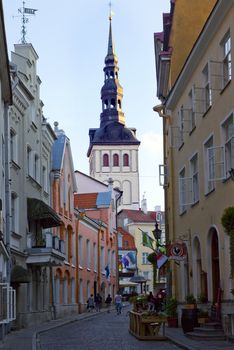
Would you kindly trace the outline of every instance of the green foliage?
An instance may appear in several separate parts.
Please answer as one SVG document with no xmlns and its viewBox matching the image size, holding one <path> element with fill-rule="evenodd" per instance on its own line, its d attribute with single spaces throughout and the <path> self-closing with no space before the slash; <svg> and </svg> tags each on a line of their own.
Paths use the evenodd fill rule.
<svg viewBox="0 0 234 350">
<path fill-rule="evenodd" d="M 157 256 L 155 252 L 151 253 L 150 253 L 147 258 L 148 261 L 152 264 L 154 264 L 156 261 L 157 260 L 156 257 Z"/>
<path fill-rule="evenodd" d="M 196 300 L 193 294 L 188 294 L 185 298 L 187 304 L 196 304 Z"/>
<path fill-rule="evenodd" d="M 207 303 L 208 301 L 208 299 L 206 295 L 205 294 L 201 294 L 197 297 L 199 298 L 197 299 L 199 303 Z"/>
<path fill-rule="evenodd" d="M 224 228 L 228 235 L 230 235 L 231 231 L 234 231 L 234 207 L 227 207 L 229 208 L 225 208 L 223 214 L 221 218 L 221 222 Z"/>
<path fill-rule="evenodd" d="M 165 310 L 168 317 L 177 317 L 177 299 L 174 297 L 168 297 L 166 300 Z"/>
<path fill-rule="evenodd" d="M 221 222 L 226 232 L 230 237 L 230 256 L 231 274 L 231 278 L 234 278 L 234 207 L 227 207 L 229 208 L 225 208 L 224 212 L 221 218 Z"/>
</svg>

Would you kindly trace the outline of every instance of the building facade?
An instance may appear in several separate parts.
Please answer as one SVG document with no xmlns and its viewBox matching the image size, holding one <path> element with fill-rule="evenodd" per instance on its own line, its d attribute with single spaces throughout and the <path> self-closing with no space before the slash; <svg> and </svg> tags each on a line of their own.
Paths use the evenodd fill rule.
<svg viewBox="0 0 234 350">
<path fill-rule="evenodd" d="M 59 265 L 63 262 L 64 256 L 59 247 L 55 247 L 52 237 L 52 227 L 60 225 L 60 219 L 51 206 L 51 184 L 50 180 L 51 162 L 51 149 L 56 136 L 43 114 L 43 104 L 40 98 L 40 79 L 37 74 L 37 63 L 38 55 L 31 44 L 17 44 L 11 56 L 11 72 L 13 96 L 13 103 L 9 111 L 9 141 L 10 189 L 10 239 L 11 261 L 11 284 L 16 290 L 16 319 L 14 326 L 18 328 L 26 327 L 30 324 L 43 322 L 53 317 L 51 305 L 51 265 Z"/>
<path fill-rule="evenodd" d="M 75 194 L 75 207 L 80 213 L 78 232 L 78 247 L 79 281 L 80 285 L 79 292 L 80 308 L 84 311 L 84 305 L 91 293 L 95 296 L 98 292 L 102 297 L 103 303 L 109 293 L 114 298 L 118 288 L 117 271 L 117 246 L 116 215 L 111 191 L 105 192 L 82 194 Z"/>
<path fill-rule="evenodd" d="M 74 210 L 74 194 L 77 190 L 76 181 L 74 171 L 73 162 L 69 138 L 65 134 L 63 130 L 59 129 L 57 121 L 54 124 L 54 131 L 57 138 L 53 144 L 52 153 L 52 186 L 53 208 L 59 217 L 60 217 L 61 223 L 59 227 L 54 228 L 53 237 L 58 237 L 57 244 L 59 247 L 59 238 L 64 245 L 63 250 L 65 254 L 65 259 L 63 265 L 53 268 L 52 285 L 54 287 L 53 294 L 53 306 L 56 317 L 61 317 L 78 312 L 78 276 L 77 253 L 78 237 L 77 216 Z"/>
<path fill-rule="evenodd" d="M 0 163 L 1 167 L 0 178 L 0 340 L 7 331 L 8 324 L 15 318 L 15 309 L 13 305 L 8 305 L 4 302 L 10 297 L 13 302 L 15 299 L 15 293 L 10 285 L 10 219 L 10 192 L 9 188 L 10 184 L 9 163 L 9 119 L 8 114 L 9 106 L 12 102 L 12 94 L 9 70 L 9 64 L 7 50 L 3 12 L 2 1 L 0 1 L 0 48 L 1 52 L 0 59 L 0 134 L 1 141 L 0 152 Z"/>
<path fill-rule="evenodd" d="M 119 72 L 117 57 L 115 53 L 112 32 L 111 16 L 110 18 L 108 49 L 105 59 L 104 74 L 104 84 L 101 90 L 102 110 L 100 117 L 100 127 L 98 128 L 89 130 L 90 143 L 88 153 L 90 168 L 90 176 L 107 184 L 109 176 L 113 179 L 115 187 L 123 191 L 123 196 L 121 200 L 121 204 L 122 208 L 126 208 L 139 209 L 139 177 L 138 150 L 140 143 L 136 137 L 136 129 L 125 127 L 125 118 L 122 106 L 123 90 L 119 82 L 118 72 Z"/>
<path fill-rule="evenodd" d="M 192 293 L 197 298 L 201 295 L 206 295 L 210 303 L 215 303 L 217 311 L 217 316 L 223 323 L 226 333 L 230 333 L 233 320 L 234 309 L 234 302 L 232 292 L 234 279 L 230 277 L 231 266 L 230 257 L 231 251 L 230 240 L 221 223 L 221 218 L 225 208 L 233 206 L 232 193 L 234 189 L 232 180 L 230 175 L 233 168 L 233 151 L 232 147 L 233 131 L 233 66 L 232 62 L 233 52 L 232 40 L 234 33 L 233 21 L 234 11 L 233 1 L 210 1 L 206 11 L 206 20 L 200 34 L 192 39 L 191 52 L 184 56 L 181 68 L 177 75 L 177 79 L 170 85 L 170 73 L 174 69 L 173 60 L 169 58 L 167 70 L 163 62 L 163 56 L 169 47 L 161 33 L 156 34 L 156 63 L 158 82 L 158 95 L 161 99 L 162 105 L 155 108 L 163 118 L 164 122 L 164 181 L 166 205 L 166 227 L 169 238 L 172 242 L 182 242 L 186 244 L 187 252 L 187 258 L 176 265 L 172 263 L 174 274 L 172 281 L 172 288 L 180 302 L 184 301 L 187 294 Z M 171 31 L 165 33 L 167 40 L 174 47 L 170 58 L 177 49 L 177 42 L 173 41 L 176 19 L 176 12 L 171 11 Z M 162 84 L 163 76 L 168 82 L 167 87 Z M 177 7 L 177 1 L 173 6 Z"/>
</svg>

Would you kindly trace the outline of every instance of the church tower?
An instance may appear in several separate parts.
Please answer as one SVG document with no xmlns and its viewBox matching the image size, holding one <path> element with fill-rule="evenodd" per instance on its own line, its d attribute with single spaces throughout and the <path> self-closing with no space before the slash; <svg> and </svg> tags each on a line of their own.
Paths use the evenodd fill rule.
<svg viewBox="0 0 234 350">
<path fill-rule="evenodd" d="M 89 133 L 90 143 L 87 155 L 89 157 L 90 169 L 90 175 L 96 179 L 107 184 L 110 177 L 114 180 L 114 188 L 116 187 L 123 191 L 121 206 L 122 209 L 139 209 L 139 178 L 138 155 L 138 150 L 140 142 L 136 137 L 136 128 L 127 128 L 125 125 L 125 117 L 122 109 L 123 89 L 119 82 L 119 75 L 118 60 L 115 52 L 112 31 L 112 18 L 110 15 L 109 20 L 109 33 L 107 54 L 105 58 L 104 75 L 104 84 L 101 90 L 102 110 L 100 117 L 100 128 L 89 129 Z"/>
</svg>

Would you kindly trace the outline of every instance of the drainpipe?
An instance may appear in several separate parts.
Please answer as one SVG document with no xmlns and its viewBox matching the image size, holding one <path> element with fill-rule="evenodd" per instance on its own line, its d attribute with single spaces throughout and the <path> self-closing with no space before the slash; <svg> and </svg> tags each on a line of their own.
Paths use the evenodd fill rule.
<svg viewBox="0 0 234 350">
<path fill-rule="evenodd" d="M 11 196 L 11 192 L 10 188 L 11 186 L 10 171 L 9 146 L 9 118 L 8 113 L 9 107 L 8 103 L 4 103 L 4 127 L 5 149 L 5 210 L 6 224 L 5 229 L 6 235 L 5 240 L 6 244 L 6 248 L 9 254 L 9 258 L 7 262 L 7 282 L 11 283 L 10 282 L 11 277 L 11 273 L 10 244 L 11 221 L 10 219 L 11 215 L 10 208 Z"/>
</svg>

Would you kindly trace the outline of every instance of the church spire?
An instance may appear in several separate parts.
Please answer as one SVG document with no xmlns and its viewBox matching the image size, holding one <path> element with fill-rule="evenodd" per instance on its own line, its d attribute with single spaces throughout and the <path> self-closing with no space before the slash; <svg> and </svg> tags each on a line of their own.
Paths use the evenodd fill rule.
<svg viewBox="0 0 234 350">
<path fill-rule="evenodd" d="M 100 117 L 100 128 L 112 122 L 118 122 L 124 125 L 125 121 L 124 113 L 122 111 L 122 106 L 123 90 L 119 82 L 118 77 L 118 72 L 119 70 L 118 65 L 118 61 L 117 57 L 115 53 L 113 37 L 112 32 L 112 14 L 110 10 L 109 21 L 109 30 L 108 45 L 107 54 L 105 58 L 104 75 L 104 84 L 101 90 L 102 110 Z"/>
</svg>

